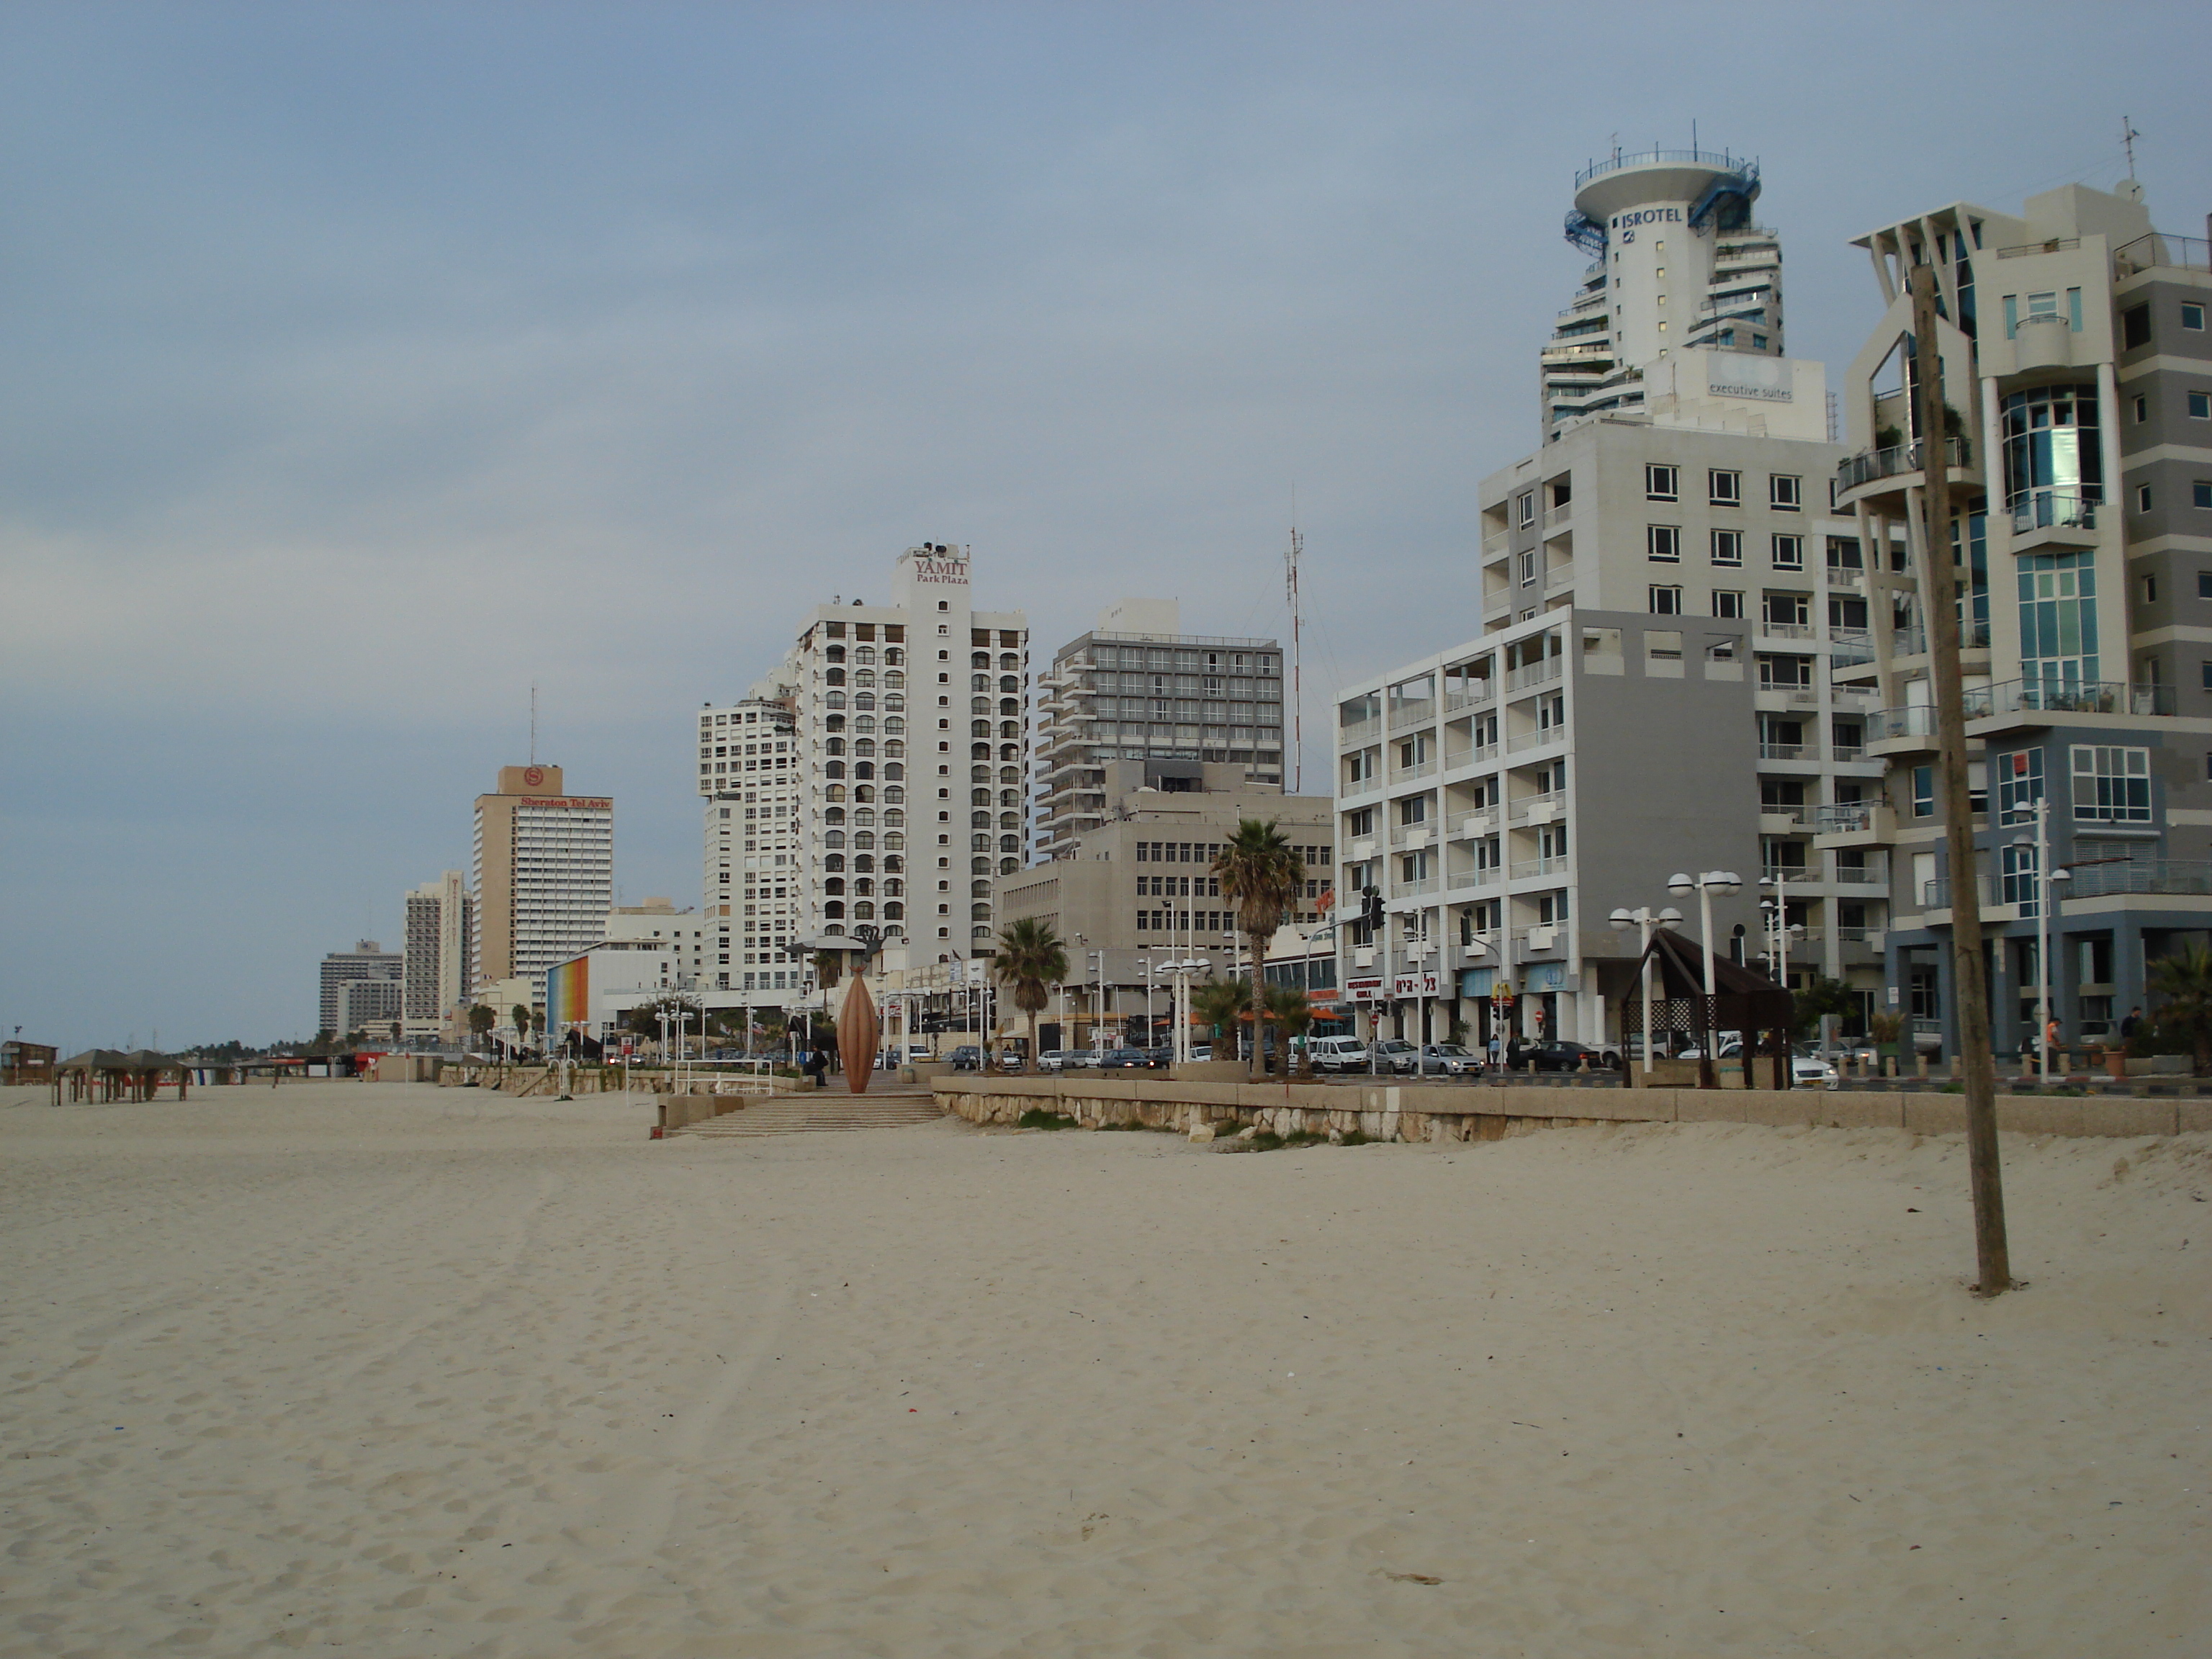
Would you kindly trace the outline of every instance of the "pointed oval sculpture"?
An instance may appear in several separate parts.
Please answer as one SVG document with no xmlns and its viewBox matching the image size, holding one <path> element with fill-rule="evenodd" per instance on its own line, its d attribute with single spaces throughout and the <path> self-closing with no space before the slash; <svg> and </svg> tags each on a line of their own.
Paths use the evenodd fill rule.
<svg viewBox="0 0 2212 1659">
<path fill-rule="evenodd" d="M 865 1093 L 871 1079 L 881 1029 L 878 1015 L 861 971 L 854 972 L 836 1023 L 837 1042 L 850 1091 L 855 1094 Z"/>
</svg>

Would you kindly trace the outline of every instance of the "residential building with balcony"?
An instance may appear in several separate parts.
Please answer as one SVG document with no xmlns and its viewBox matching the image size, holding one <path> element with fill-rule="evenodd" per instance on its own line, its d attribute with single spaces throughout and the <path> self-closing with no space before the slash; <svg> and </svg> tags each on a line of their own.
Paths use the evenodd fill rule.
<svg viewBox="0 0 2212 1659">
<path fill-rule="evenodd" d="M 1869 651 L 1839 676 L 1876 694 L 1867 748 L 1887 769 L 1880 799 L 1815 837 L 1820 849 L 1887 853 L 1893 873 L 1887 975 L 1923 1048 L 1955 1048 L 1948 868 L 1922 583 L 1931 539 L 1960 575 L 1964 693 L 1994 1042 L 2015 1050 L 2037 1026 L 2039 878 L 2032 836 L 2036 802 L 2048 799 L 2056 903 L 2051 920 L 2054 1011 L 2069 1041 L 2107 1035 L 2143 999 L 2148 962 L 2212 929 L 2212 272 L 2204 240 L 2158 234 L 2132 181 L 2112 193 L 2073 185 L 2029 198 L 2018 216 L 1954 202 L 1859 238 L 1871 257 L 1885 309 L 1842 389 L 1851 451 L 1835 474 L 1833 499 L 1863 544 L 1905 545 L 1909 557 L 1869 576 Z M 1932 353 L 1913 338 L 1910 273 L 1923 264 L 1933 266 L 1941 303 Z M 1942 434 L 1920 432 L 1913 398 L 1926 357 L 1939 361 L 1947 413 Z M 1926 532 L 1926 470 L 1941 453 L 1954 521 L 1931 538 Z"/>
<path fill-rule="evenodd" d="M 815 607 L 772 679 L 775 701 L 789 700 L 791 749 L 788 787 L 781 829 L 757 836 L 736 906 L 754 906 L 754 932 L 732 931 L 731 955 L 778 957 L 767 971 L 788 976 L 784 990 L 813 991 L 801 941 L 823 934 L 876 935 L 884 945 L 878 966 L 887 973 L 990 952 L 994 933 L 993 880 L 1024 864 L 1028 771 L 1028 630 L 1024 613 L 973 609 L 968 549 L 927 543 L 906 549 L 894 563 L 889 603 L 839 602 Z M 719 860 L 721 806 L 743 811 L 741 804 L 716 801 L 708 828 Z"/>
<path fill-rule="evenodd" d="M 795 726 L 795 688 L 770 677 L 734 705 L 703 707 L 698 718 L 699 792 L 702 798 L 702 908 L 714 934 L 712 961 L 701 963 L 701 988 L 759 993 L 753 1006 L 781 1005 L 798 994 L 805 974 L 802 957 L 793 948 L 798 932 L 797 884 L 801 848 L 798 805 L 802 793 Z"/>
<path fill-rule="evenodd" d="M 1183 635 L 1175 600 L 1123 599 L 1101 616 L 1098 627 L 1063 645 L 1037 684 L 1037 855 L 1043 861 L 1068 857 L 1083 836 L 1106 822 L 1110 809 L 1106 767 L 1112 762 L 1167 761 L 1238 769 L 1243 787 L 1280 790 L 1285 775 L 1283 657 L 1276 641 Z"/>
<path fill-rule="evenodd" d="M 1615 1039 L 1639 943 L 1609 927 L 1613 909 L 1667 905 L 1669 874 L 1733 869 L 1744 891 L 1715 904 L 1717 949 L 1757 965 L 1766 951 L 1760 883 L 1800 932 L 1788 948 L 1791 983 L 1819 973 L 1847 982 L 1868 1012 L 1879 1002 L 1889 876 L 1880 851 L 1817 843 L 1824 815 L 1857 812 L 1880 795 L 1883 766 L 1867 754 L 1866 721 L 1880 696 L 1841 672 L 1873 655 L 1869 576 L 1902 556 L 1829 507 L 1828 483 L 1845 452 L 1829 440 L 1823 366 L 1779 356 L 1778 307 L 1757 337 L 1665 327 L 1680 280 L 1701 295 L 1718 279 L 1726 191 L 1747 208 L 1756 170 L 1686 165 L 1672 153 L 1608 163 L 1600 196 L 1585 173 L 1569 234 L 1598 252 L 1636 372 L 1635 395 L 1592 415 L 1547 398 L 1543 445 L 1480 483 L 1475 636 L 1338 693 L 1336 744 L 1340 882 L 1348 922 L 1369 886 L 1383 899 L 1386 926 L 1345 927 L 1339 971 L 1348 1000 L 1399 1036 L 1432 1041 L 1455 1019 L 1480 1037 L 1500 1018 L 1525 1036 Z"/>
</svg>

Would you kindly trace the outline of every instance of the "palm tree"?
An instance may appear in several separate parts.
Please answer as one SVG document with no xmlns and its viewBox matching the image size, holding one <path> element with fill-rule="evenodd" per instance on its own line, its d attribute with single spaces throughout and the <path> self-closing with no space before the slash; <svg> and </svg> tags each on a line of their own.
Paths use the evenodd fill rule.
<svg viewBox="0 0 2212 1659">
<path fill-rule="evenodd" d="M 1015 1006 L 1027 1016 L 1029 1043 L 1028 1067 L 1034 1070 L 1036 1061 L 1036 1016 L 1047 1006 L 1049 987 L 1066 980 L 1069 966 L 1066 947 L 1049 923 L 1033 918 L 1024 918 L 1007 923 L 1000 931 L 991 969 L 994 977 L 1010 988 Z"/>
<path fill-rule="evenodd" d="M 496 1014 L 491 1007 L 482 1004 L 473 1004 L 468 1008 L 466 1018 L 471 1033 L 479 1041 L 488 1036 L 496 1024 Z"/>
<path fill-rule="evenodd" d="M 2178 954 L 2158 958 L 2149 964 L 2148 988 L 2163 1001 L 2154 1015 L 2157 1024 L 2175 1035 L 2187 1037 L 2193 1046 L 2195 1073 L 2202 1076 L 2212 1068 L 2212 948 L 2191 945 Z"/>
<path fill-rule="evenodd" d="M 1304 989 L 1301 986 L 1270 984 L 1264 988 L 1267 1018 L 1284 1033 L 1285 1069 L 1286 1075 L 1290 1070 L 1289 1053 L 1292 1041 L 1304 1037 L 1315 1022 L 1311 1006 Z M 1310 1076 L 1311 1072 L 1310 1054 L 1301 1047 L 1300 1074 Z"/>
<path fill-rule="evenodd" d="M 1264 1045 L 1259 1039 L 1264 1018 L 1263 967 L 1266 945 L 1293 905 L 1306 877 L 1301 858 L 1277 829 L 1277 820 L 1244 819 L 1212 861 L 1211 872 L 1218 878 L 1223 895 L 1238 901 L 1238 927 L 1250 941 L 1252 1007 L 1255 1024 L 1252 1076 L 1257 1081 L 1265 1074 Z"/>
<path fill-rule="evenodd" d="M 1218 1039 L 1224 1033 L 1233 1041 L 1238 1037 L 1241 1023 L 1251 1002 L 1248 982 L 1242 975 L 1225 979 L 1206 981 L 1192 988 L 1189 1000 L 1194 1018 L 1213 1028 Z"/>
</svg>

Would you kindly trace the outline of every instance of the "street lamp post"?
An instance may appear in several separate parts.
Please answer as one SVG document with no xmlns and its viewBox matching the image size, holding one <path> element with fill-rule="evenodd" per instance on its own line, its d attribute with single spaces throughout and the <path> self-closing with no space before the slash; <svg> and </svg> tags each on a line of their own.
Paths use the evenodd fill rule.
<svg viewBox="0 0 2212 1659">
<path fill-rule="evenodd" d="M 1775 890 L 1774 897 L 1760 901 L 1771 933 L 1771 955 L 1775 965 L 1775 981 L 1782 989 L 1788 990 L 1787 955 L 1789 939 L 1792 932 L 1802 933 L 1802 926 L 1788 923 L 1786 913 L 1786 875 L 1778 870 L 1774 876 L 1761 878 L 1761 885 L 1771 885 Z"/>
<path fill-rule="evenodd" d="M 2038 1001 L 2036 1040 L 2039 1078 L 2048 1080 L 2052 1054 L 2050 1030 L 2052 1021 L 2052 978 L 2050 963 L 2051 918 L 2056 899 L 2055 885 L 2071 880 L 2069 870 L 2050 868 L 2048 800 L 2039 798 L 2033 805 L 2034 835 L 2014 836 L 2014 847 L 2033 849 L 2038 931 L 2037 935 Z"/>
<path fill-rule="evenodd" d="M 1613 930 L 1624 932 L 1632 926 L 1639 929 L 1640 951 L 1640 992 L 1643 1011 L 1641 1049 L 1643 1067 L 1647 1082 L 1652 1072 L 1654 1043 L 1651 1028 L 1651 1000 L 1650 942 L 1655 929 L 1678 930 L 1683 917 L 1671 905 L 1654 913 L 1649 907 L 1639 907 L 1633 911 L 1620 907 L 1611 913 L 1609 922 Z"/>
<path fill-rule="evenodd" d="M 1694 890 L 1698 898 L 1700 921 L 1699 940 L 1705 958 L 1703 979 L 1705 992 L 1709 999 L 1717 994 L 1716 974 L 1712 927 L 1711 900 L 1715 894 L 1728 897 L 1741 892 L 1741 876 L 1728 871 L 1710 871 L 1698 873 L 1694 878 L 1684 872 L 1670 877 L 1668 889 L 1674 896 L 1686 896 Z"/>
</svg>

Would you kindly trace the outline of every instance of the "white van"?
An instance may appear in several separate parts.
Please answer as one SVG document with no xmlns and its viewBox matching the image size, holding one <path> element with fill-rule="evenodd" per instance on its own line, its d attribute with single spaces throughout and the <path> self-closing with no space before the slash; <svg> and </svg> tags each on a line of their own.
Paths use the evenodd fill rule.
<svg viewBox="0 0 2212 1659">
<path fill-rule="evenodd" d="M 1367 1048 L 1356 1037 L 1339 1036 L 1316 1038 L 1308 1045 L 1313 1068 L 1316 1072 L 1340 1073 L 1367 1071 L 1370 1064 Z"/>
</svg>

